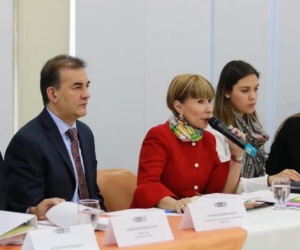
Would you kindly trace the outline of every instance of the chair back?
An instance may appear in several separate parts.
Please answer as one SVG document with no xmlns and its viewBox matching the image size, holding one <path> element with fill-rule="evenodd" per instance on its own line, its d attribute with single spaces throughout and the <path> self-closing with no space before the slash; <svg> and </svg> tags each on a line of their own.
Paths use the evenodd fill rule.
<svg viewBox="0 0 300 250">
<path fill-rule="evenodd" d="M 126 169 L 102 169 L 97 171 L 97 183 L 99 187 L 100 192 L 104 199 L 104 203 L 108 212 L 118 211 L 120 210 L 129 209 L 133 196 L 135 190 L 137 186 L 137 178 L 130 170 Z"/>
</svg>

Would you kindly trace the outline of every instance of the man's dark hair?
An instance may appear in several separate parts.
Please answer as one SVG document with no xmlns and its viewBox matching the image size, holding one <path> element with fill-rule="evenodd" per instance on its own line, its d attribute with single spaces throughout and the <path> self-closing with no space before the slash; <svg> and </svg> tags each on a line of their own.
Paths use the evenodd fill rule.
<svg viewBox="0 0 300 250">
<path fill-rule="evenodd" d="M 60 70 L 65 69 L 76 69 L 85 68 L 87 63 L 83 60 L 72 56 L 66 55 L 59 55 L 49 60 L 48 60 L 42 69 L 40 75 L 40 88 L 43 100 L 43 104 L 45 105 L 49 103 L 49 99 L 47 95 L 47 88 L 52 86 L 56 89 L 60 89 Z"/>
</svg>

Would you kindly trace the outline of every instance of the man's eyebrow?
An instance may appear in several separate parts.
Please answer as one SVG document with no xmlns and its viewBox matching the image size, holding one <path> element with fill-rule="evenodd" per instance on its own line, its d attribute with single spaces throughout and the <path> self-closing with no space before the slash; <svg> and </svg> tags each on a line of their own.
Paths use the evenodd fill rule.
<svg viewBox="0 0 300 250">
<path fill-rule="evenodd" d="M 80 86 L 85 85 L 84 83 L 80 82 L 76 82 L 72 85 L 75 86 Z M 86 84 L 88 85 L 89 83 L 90 85 L 90 81 L 89 80 Z"/>
<path fill-rule="evenodd" d="M 73 86 L 79 85 L 83 85 L 83 83 L 81 82 L 75 82 L 74 84 L 73 82 Z"/>
</svg>

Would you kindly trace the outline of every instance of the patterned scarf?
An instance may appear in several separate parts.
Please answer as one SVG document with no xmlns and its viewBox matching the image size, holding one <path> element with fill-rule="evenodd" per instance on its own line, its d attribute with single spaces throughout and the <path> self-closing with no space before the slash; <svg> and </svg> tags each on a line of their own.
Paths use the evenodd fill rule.
<svg viewBox="0 0 300 250">
<path fill-rule="evenodd" d="M 182 141 L 187 142 L 191 141 L 194 142 L 201 140 L 203 132 L 203 129 L 199 129 L 194 127 L 190 124 L 188 122 L 185 118 L 181 119 L 178 115 L 172 114 L 169 119 L 169 126 L 171 130 L 172 130 L 176 137 Z"/>
<path fill-rule="evenodd" d="M 257 154 L 253 156 L 246 154 L 244 156 L 242 172 L 242 177 L 247 178 L 259 177 L 265 175 L 265 162 L 268 157 L 268 153 L 264 150 L 264 146 L 265 142 L 269 139 L 269 135 L 264 131 L 260 123 L 257 122 L 250 118 L 250 116 L 244 115 L 243 117 L 235 112 L 233 112 L 235 121 L 236 127 L 243 132 L 246 136 L 246 141 L 252 145 L 257 149 Z"/>
</svg>

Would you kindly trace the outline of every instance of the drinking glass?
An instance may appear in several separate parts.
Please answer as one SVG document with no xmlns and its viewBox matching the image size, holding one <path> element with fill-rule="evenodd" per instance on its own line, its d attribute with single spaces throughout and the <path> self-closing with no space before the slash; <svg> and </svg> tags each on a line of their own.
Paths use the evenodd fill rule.
<svg viewBox="0 0 300 250">
<path fill-rule="evenodd" d="M 92 228 L 93 226 L 94 230 L 97 226 L 100 213 L 101 212 L 100 207 L 99 201 L 94 199 L 82 199 L 84 200 L 79 200 L 78 207 L 78 214 L 79 224 L 92 224 Z"/>
<path fill-rule="evenodd" d="M 274 196 L 275 202 L 274 206 L 274 210 L 282 210 L 286 209 L 286 207 L 285 203 L 289 196 L 290 192 L 290 182 L 289 178 L 283 177 L 275 177 L 272 182 L 272 191 Z"/>
</svg>

